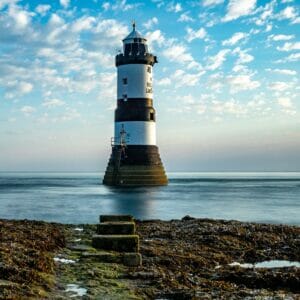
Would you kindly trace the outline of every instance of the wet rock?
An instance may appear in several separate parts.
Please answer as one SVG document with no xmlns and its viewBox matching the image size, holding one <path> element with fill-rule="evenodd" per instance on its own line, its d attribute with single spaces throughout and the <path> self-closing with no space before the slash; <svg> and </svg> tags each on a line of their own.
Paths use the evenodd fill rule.
<svg viewBox="0 0 300 300">
<path fill-rule="evenodd" d="M 252 269 L 244 269 L 237 267 L 231 267 L 227 264 L 235 261 L 250 263 L 273 259 L 282 259 L 300 261 L 300 254 L 296 247 L 299 246 L 297 240 L 300 234 L 299 227 L 263 224 L 245 223 L 234 221 L 195 219 L 188 216 L 180 220 L 144 222 L 137 222 L 137 232 L 141 238 L 141 252 L 143 256 L 143 265 L 140 269 L 145 272 L 157 272 L 160 276 L 154 279 L 148 278 L 143 281 L 143 286 L 139 291 L 143 294 L 154 294 L 172 300 L 170 292 L 182 288 L 196 292 L 191 299 L 252 299 L 262 297 L 269 297 L 274 300 L 283 290 L 290 299 L 295 299 L 295 293 L 299 293 L 295 287 L 300 284 L 299 274 L 297 268 L 288 270 L 278 269 L 274 274 L 274 270 Z"/>
<path fill-rule="evenodd" d="M 124 265 L 131 267 L 136 267 L 141 266 L 142 262 L 142 257 L 140 253 L 124 253 L 122 262 L 123 262 Z"/>
<path fill-rule="evenodd" d="M 180 220 L 185 221 L 189 221 L 194 220 L 196 219 L 188 215 L 187 215 L 185 216 Z"/>
</svg>

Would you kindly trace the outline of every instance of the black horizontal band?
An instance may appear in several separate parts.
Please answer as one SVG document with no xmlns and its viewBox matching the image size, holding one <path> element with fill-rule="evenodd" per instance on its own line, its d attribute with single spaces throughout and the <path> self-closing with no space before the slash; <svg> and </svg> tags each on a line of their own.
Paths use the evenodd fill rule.
<svg viewBox="0 0 300 300">
<path fill-rule="evenodd" d="M 130 103 L 130 105 L 132 104 L 137 107 L 152 107 L 153 105 L 153 100 L 150 98 L 128 98 L 125 100 L 122 98 L 117 100 L 117 106 L 126 105 L 126 103 Z"/>
<path fill-rule="evenodd" d="M 128 64 L 145 64 L 153 66 L 156 62 L 157 64 L 157 57 L 151 54 L 147 53 L 148 54 L 136 55 L 130 55 L 118 54 L 115 59 L 115 62 L 116 66 Z"/>
<path fill-rule="evenodd" d="M 115 122 L 130 121 L 151 121 L 155 122 L 156 118 L 155 114 L 155 110 L 152 106 L 136 105 L 136 103 L 132 103 L 129 101 L 121 103 L 120 103 L 115 111 Z"/>
<path fill-rule="evenodd" d="M 154 145 L 129 145 L 125 148 L 124 153 L 121 158 L 121 164 L 124 165 L 160 165 L 162 164 L 160 156 L 158 147 Z M 114 158 L 118 157 L 118 150 L 121 146 L 114 146 L 112 150 L 112 161 L 109 163 L 113 163 L 114 159 Z"/>
</svg>

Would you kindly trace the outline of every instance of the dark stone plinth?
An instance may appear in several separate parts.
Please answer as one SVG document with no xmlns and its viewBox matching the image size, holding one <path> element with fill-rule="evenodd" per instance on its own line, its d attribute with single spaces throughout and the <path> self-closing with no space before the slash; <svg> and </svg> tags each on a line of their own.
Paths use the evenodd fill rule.
<svg viewBox="0 0 300 300">
<path fill-rule="evenodd" d="M 111 186 L 133 187 L 136 186 L 159 186 L 168 184 L 168 180 L 161 160 L 157 146 L 129 145 L 122 151 L 119 146 L 113 146 L 112 152 L 105 174 L 103 181 L 103 184 Z"/>
</svg>

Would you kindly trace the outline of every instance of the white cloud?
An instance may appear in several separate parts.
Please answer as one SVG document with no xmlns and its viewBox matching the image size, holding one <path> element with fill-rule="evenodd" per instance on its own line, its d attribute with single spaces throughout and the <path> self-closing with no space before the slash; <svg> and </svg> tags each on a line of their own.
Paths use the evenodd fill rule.
<svg viewBox="0 0 300 300">
<path fill-rule="evenodd" d="M 174 83 L 176 87 L 194 86 L 197 85 L 203 73 L 188 73 L 183 70 L 179 70 L 181 69 L 177 70 L 176 70 L 171 79 Z"/>
<path fill-rule="evenodd" d="M 147 32 L 146 36 L 149 48 L 152 49 L 153 45 L 156 44 L 160 47 L 161 46 L 165 44 L 165 38 L 161 31 L 160 30 L 156 30 L 152 32 Z"/>
<path fill-rule="evenodd" d="M 242 39 L 243 39 L 248 36 L 247 35 L 247 34 L 242 32 L 238 32 L 236 33 L 232 36 L 232 37 L 228 39 L 223 41 L 222 44 L 223 45 L 227 45 L 231 46 L 236 44 L 236 43 Z"/>
<path fill-rule="evenodd" d="M 292 54 L 285 58 L 284 61 L 290 62 L 295 61 L 299 61 L 300 59 L 300 53 L 294 53 L 296 54 Z"/>
<path fill-rule="evenodd" d="M 296 36 L 292 35 L 289 35 L 280 34 L 276 35 L 271 35 L 267 38 L 270 39 L 274 41 L 284 41 L 293 39 Z"/>
<path fill-rule="evenodd" d="M 233 50 L 234 55 L 235 54 L 239 54 L 237 55 L 239 56 L 236 62 L 236 65 L 239 65 L 248 63 L 254 60 L 254 56 L 253 56 L 249 54 L 248 54 L 246 50 L 241 50 L 240 47 L 238 47 Z"/>
<path fill-rule="evenodd" d="M 188 12 L 184 12 L 186 13 L 182 13 L 178 19 L 178 22 L 192 22 L 195 20 L 191 17 L 190 17 Z"/>
<path fill-rule="evenodd" d="M 297 75 L 297 72 L 295 70 L 285 69 L 265 69 L 270 72 L 275 73 L 286 75 Z"/>
<path fill-rule="evenodd" d="M 265 32 L 269 32 L 273 29 L 273 25 L 271 24 L 267 24 L 265 31 Z"/>
<path fill-rule="evenodd" d="M 281 107 L 282 111 L 289 115 L 295 115 L 296 113 L 296 111 L 292 102 L 290 98 L 286 97 L 279 97 L 277 100 L 278 105 Z"/>
<path fill-rule="evenodd" d="M 94 22 L 95 24 L 96 19 L 93 17 L 87 16 L 85 16 L 78 19 L 72 24 L 72 31 L 76 32 L 80 32 L 84 30 L 90 30 L 93 26 Z"/>
<path fill-rule="evenodd" d="M 252 80 L 250 75 L 243 75 L 233 76 L 229 75 L 231 76 L 227 76 L 227 80 L 230 86 L 230 89 L 231 93 L 236 93 L 240 91 L 248 90 L 252 90 L 257 88 L 261 85 L 259 81 L 256 81 Z"/>
<path fill-rule="evenodd" d="M 63 121 L 69 121 L 80 118 L 81 116 L 79 112 L 75 108 L 71 108 L 67 107 L 65 113 L 60 116 L 60 120 Z"/>
<path fill-rule="evenodd" d="M 31 83 L 25 82 L 20 82 L 18 85 L 18 89 L 21 94 L 25 94 L 30 93 L 33 89 L 33 85 Z"/>
<path fill-rule="evenodd" d="M 59 99 L 53 98 L 55 99 L 52 99 L 44 101 L 42 105 L 49 108 L 54 107 L 56 107 L 61 106 L 65 104 L 65 102 Z"/>
<path fill-rule="evenodd" d="M 280 51 L 287 51 L 300 50 L 300 42 L 290 43 L 292 42 L 287 42 L 281 47 L 277 47 L 276 49 Z"/>
<path fill-rule="evenodd" d="M 158 19 L 155 17 L 152 18 L 148 20 L 148 21 L 143 24 L 143 26 L 147 29 L 149 29 L 153 27 L 153 25 L 158 24 Z"/>
<path fill-rule="evenodd" d="M 121 23 L 113 19 L 103 19 L 105 20 L 100 20 L 98 21 L 96 26 L 92 31 L 95 35 L 92 42 L 93 46 L 104 47 L 114 47 L 119 46 L 121 45 L 121 41 L 128 33 L 128 29 Z M 109 39 L 109 43 L 107 42 Z"/>
<path fill-rule="evenodd" d="M 20 0 L 0 0 L 0 10 L 4 8 L 8 5 L 14 4 Z"/>
<path fill-rule="evenodd" d="M 237 19 L 243 16 L 248 15 L 252 13 L 256 6 L 256 0 L 246 0 L 240 1 L 242 0 L 229 0 L 229 2 L 227 8 L 227 13 L 223 20 L 225 22 Z"/>
<path fill-rule="evenodd" d="M 221 67 L 225 61 L 226 60 L 226 56 L 230 53 L 230 50 L 228 49 L 222 49 L 214 56 L 212 56 L 208 58 L 209 64 L 207 65 L 207 69 L 210 70 L 215 70 Z"/>
<path fill-rule="evenodd" d="M 66 23 L 64 21 L 58 14 L 54 13 L 52 14 L 51 15 L 51 16 L 49 20 L 48 25 L 52 30 L 57 27 L 60 26 L 60 27 Z"/>
<path fill-rule="evenodd" d="M 191 54 L 187 52 L 187 48 L 184 45 L 176 44 L 169 47 L 163 51 L 163 55 L 171 61 L 182 63 L 190 62 L 194 60 Z"/>
<path fill-rule="evenodd" d="M 247 111 L 246 107 L 242 105 L 237 101 L 233 99 L 232 99 L 228 101 L 223 101 L 213 100 L 212 103 L 211 110 L 215 113 L 222 115 L 222 114 L 227 113 L 239 116 L 239 115 L 243 115 L 247 113 Z M 221 120 L 215 120 L 218 122 Z"/>
<path fill-rule="evenodd" d="M 297 16 L 297 14 L 295 8 L 291 6 L 289 6 L 287 7 L 280 12 L 276 17 L 278 20 L 292 19 L 292 20 L 296 18 Z"/>
<path fill-rule="evenodd" d="M 14 5 L 10 5 L 12 6 L 9 6 L 8 14 L 15 22 L 17 29 L 24 29 L 30 24 L 31 20 L 31 16 L 32 14 L 27 11 L 23 10 L 18 6 Z"/>
<path fill-rule="evenodd" d="M 300 17 L 297 11 L 296 11 L 295 7 L 291 6 L 287 6 L 286 8 L 281 11 L 281 12 L 276 15 L 275 16 L 274 18 L 278 20 L 290 20 L 291 22 L 291 24 L 299 24 L 300 22 Z"/>
<path fill-rule="evenodd" d="M 169 3 L 169 4 L 167 8 L 167 12 L 168 11 L 177 13 L 183 10 L 182 9 L 181 3 L 176 3 L 173 2 Z"/>
<path fill-rule="evenodd" d="M 34 107 L 30 106 L 24 106 L 19 110 L 26 115 L 29 115 L 35 112 L 36 110 Z"/>
<path fill-rule="evenodd" d="M 214 73 L 209 76 L 207 81 L 206 82 L 206 88 L 210 89 L 214 93 L 219 93 L 221 92 L 224 85 L 224 78 L 223 74 L 219 73 Z"/>
<path fill-rule="evenodd" d="M 266 24 L 274 17 L 274 12 L 276 4 L 277 3 L 273 0 L 265 4 L 265 6 L 261 6 L 255 11 L 257 12 L 261 12 L 261 13 L 258 17 L 254 17 L 252 20 L 254 21 L 257 26 L 262 26 Z M 270 25 L 272 24 L 267 24 Z"/>
<path fill-rule="evenodd" d="M 171 85 L 171 79 L 168 77 L 164 78 L 161 79 L 156 81 L 156 84 L 160 86 L 167 86 Z"/>
<path fill-rule="evenodd" d="M 65 9 L 66 8 L 69 6 L 70 2 L 70 0 L 60 0 L 61 7 L 62 5 Z"/>
<path fill-rule="evenodd" d="M 115 11 L 126 11 L 137 8 L 138 7 L 143 4 L 139 3 L 129 4 L 128 5 L 127 0 L 118 0 L 114 5 L 110 5 L 111 9 Z M 108 7 L 109 9 L 109 6 Z"/>
<path fill-rule="evenodd" d="M 187 32 L 187 36 L 185 37 L 188 42 L 190 42 L 194 40 L 195 39 L 203 39 L 205 38 L 207 34 L 205 29 L 202 27 L 195 31 L 191 28 L 189 27 L 188 26 L 186 30 Z"/>
<path fill-rule="evenodd" d="M 246 73 L 248 72 L 248 70 L 247 66 L 238 64 L 235 64 L 232 70 L 233 72 L 238 73 L 238 72 L 241 73 L 241 72 Z"/>
<path fill-rule="evenodd" d="M 35 10 L 35 11 L 43 16 L 44 15 L 51 9 L 51 6 L 49 5 L 45 5 L 47 4 L 43 5 L 41 4 L 37 6 Z"/>
<path fill-rule="evenodd" d="M 102 8 L 106 11 L 110 8 L 110 3 L 109 2 L 105 2 L 102 4 Z"/>
<path fill-rule="evenodd" d="M 223 0 L 203 0 L 202 3 L 202 5 L 206 7 L 209 6 L 215 6 L 223 3 L 225 1 Z"/>
<path fill-rule="evenodd" d="M 268 85 L 270 86 L 268 86 L 270 90 L 274 91 L 279 92 L 285 91 L 291 88 L 291 84 L 287 82 L 277 81 L 278 82 L 274 82 L 270 84 Z"/>
<path fill-rule="evenodd" d="M 281 97 L 277 99 L 278 104 L 284 108 L 292 108 L 293 106 L 291 99 L 286 97 Z"/>
</svg>

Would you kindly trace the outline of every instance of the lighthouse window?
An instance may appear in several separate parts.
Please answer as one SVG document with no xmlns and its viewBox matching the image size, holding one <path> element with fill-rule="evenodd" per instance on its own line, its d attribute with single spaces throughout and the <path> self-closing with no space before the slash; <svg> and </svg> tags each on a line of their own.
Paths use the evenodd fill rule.
<svg viewBox="0 0 300 300">
<path fill-rule="evenodd" d="M 154 121 L 154 112 L 151 112 L 150 115 L 150 120 L 153 121 Z"/>
<path fill-rule="evenodd" d="M 151 67 L 149 65 L 147 68 L 147 72 L 150 73 L 151 73 Z"/>
<path fill-rule="evenodd" d="M 129 82 L 127 82 L 127 78 L 123 78 L 122 80 L 124 85 L 125 85 Z"/>
<path fill-rule="evenodd" d="M 124 101 L 127 101 L 127 94 L 123 94 L 123 97 Z"/>
</svg>

